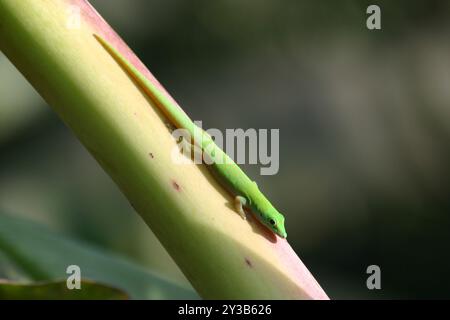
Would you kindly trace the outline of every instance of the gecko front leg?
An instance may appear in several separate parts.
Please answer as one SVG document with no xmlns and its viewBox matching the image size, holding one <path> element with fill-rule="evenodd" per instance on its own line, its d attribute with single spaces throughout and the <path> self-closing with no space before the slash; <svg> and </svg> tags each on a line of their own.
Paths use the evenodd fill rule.
<svg viewBox="0 0 450 320">
<path fill-rule="evenodd" d="M 244 210 L 243 207 L 247 202 L 247 199 L 244 197 L 240 196 L 236 196 L 234 200 L 235 209 L 244 220 L 246 220 L 246 215 Z"/>
</svg>

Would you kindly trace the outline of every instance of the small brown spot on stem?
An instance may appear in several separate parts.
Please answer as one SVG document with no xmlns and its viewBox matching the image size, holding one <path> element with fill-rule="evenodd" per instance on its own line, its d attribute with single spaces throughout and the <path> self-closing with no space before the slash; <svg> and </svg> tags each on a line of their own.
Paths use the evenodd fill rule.
<svg viewBox="0 0 450 320">
<path fill-rule="evenodd" d="M 245 258 L 245 261 L 248 267 L 252 268 L 253 266 L 252 262 L 247 258 Z"/>
<path fill-rule="evenodd" d="M 150 152 L 149 155 L 153 160 L 154 156 L 152 152 Z"/>
<path fill-rule="evenodd" d="M 173 186 L 175 190 L 180 191 L 181 188 L 179 184 L 174 180 L 172 180 L 172 186 Z"/>
</svg>

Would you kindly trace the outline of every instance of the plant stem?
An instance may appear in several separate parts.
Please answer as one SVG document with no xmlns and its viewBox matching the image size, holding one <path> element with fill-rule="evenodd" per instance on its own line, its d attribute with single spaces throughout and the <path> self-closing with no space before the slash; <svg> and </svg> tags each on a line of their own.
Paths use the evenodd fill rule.
<svg viewBox="0 0 450 320">
<path fill-rule="evenodd" d="M 156 235 L 200 295 L 205 298 L 240 299 L 327 299 L 326 295 L 286 241 L 272 236 L 254 220 L 244 220 L 226 203 L 232 203 L 232 198 L 216 181 L 204 165 L 182 165 L 174 163 L 171 156 L 177 144 L 166 127 L 167 121 L 153 104 L 93 37 L 94 32 L 105 38 L 152 80 L 156 81 L 122 41 L 90 5 L 84 0 L 39 1 L 33 0 L 0 0 L 0 48 L 24 75 L 85 146 L 117 184 L 133 206 Z"/>
</svg>

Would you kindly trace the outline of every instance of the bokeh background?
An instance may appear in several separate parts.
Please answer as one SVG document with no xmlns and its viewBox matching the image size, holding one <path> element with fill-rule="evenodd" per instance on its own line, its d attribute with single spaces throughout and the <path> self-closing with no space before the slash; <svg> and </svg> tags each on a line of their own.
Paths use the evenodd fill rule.
<svg viewBox="0 0 450 320">
<path fill-rule="evenodd" d="M 450 196 L 450 1 L 395 1 L 227 0 L 203 1 L 168 0 L 90 0 L 93 5 L 126 41 L 193 119 L 202 120 L 205 128 L 280 128 L 280 172 L 274 176 L 259 176 L 259 166 L 244 167 L 286 216 L 290 243 L 331 298 L 450 298 Z M 33 89 L 4 56 L 0 54 L 0 210 L 37 222 L 90 245 L 112 251 L 185 286 L 190 285 L 169 256 L 106 174 Z M 371 31 L 366 28 L 366 8 L 370 3 L 381 6 L 382 31 Z M 366 267 L 372 264 L 380 265 L 382 290 L 369 291 L 366 286 Z"/>
</svg>

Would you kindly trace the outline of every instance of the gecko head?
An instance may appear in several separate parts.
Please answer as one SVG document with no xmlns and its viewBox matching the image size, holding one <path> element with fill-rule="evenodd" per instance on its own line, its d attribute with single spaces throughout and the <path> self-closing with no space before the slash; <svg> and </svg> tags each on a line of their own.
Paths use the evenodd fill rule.
<svg viewBox="0 0 450 320">
<path fill-rule="evenodd" d="M 285 219 L 283 215 L 279 214 L 274 216 L 266 218 L 266 224 L 272 231 L 278 235 L 283 238 L 287 238 L 287 234 L 285 229 L 284 222 Z"/>
<path fill-rule="evenodd" d="M 265 197 L 260 194 L 260 197 L 255 199 L 255 198 L 252 199 L 250 207 L 255 215 L 261 223 L 273 232 L 282 238 L 286 238 L 287 234 L 285 228 L 285 218 Z"/>
<path fill-rule="evenodd" d="M 272 231 L 278 235 L 283 238 L 287 238 L 287 234 L 285 228 L 285 219 L 283 215 L 278 212 L 274 207 L 269 214 L 262 214 L 259 216 L 262 223 Z"/>
</svg>

